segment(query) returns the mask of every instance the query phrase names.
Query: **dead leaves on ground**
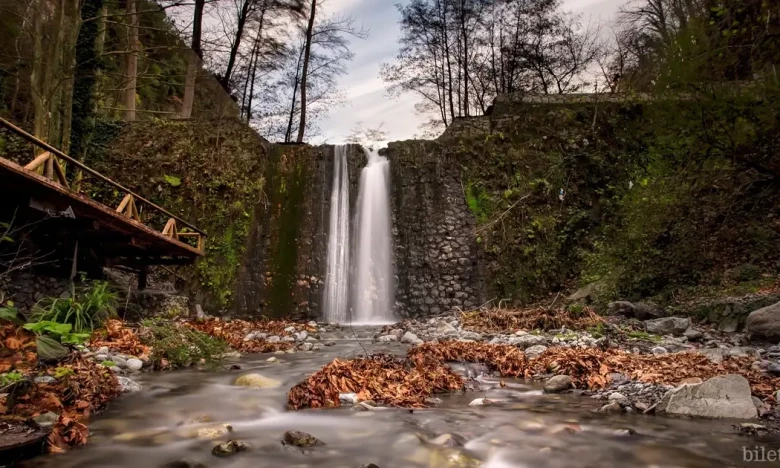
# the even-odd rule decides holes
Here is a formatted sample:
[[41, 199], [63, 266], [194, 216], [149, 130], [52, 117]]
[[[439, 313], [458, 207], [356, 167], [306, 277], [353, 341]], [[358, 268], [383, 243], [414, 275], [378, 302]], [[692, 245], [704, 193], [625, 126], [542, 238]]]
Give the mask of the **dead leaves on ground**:
[[105, 332], [101, 331], [96, 332], [89, 344], [90, 348], [95, 349], [105, 346], [117, 352], [134, 356], [149, 355], [150, 351], [149, 347], [143, 344], [137, 327], [128, 326], [124, 321], [115, 320], [108, 320], [105, 325]]
[[516, 310], [494, 308], [461, 313], [460, 319], [464, 329], [472, 330], [478, 332], [505, 332], [509, 330], [531, 330], [536, 329], [548, 331], [562, 328], [583, 330], [604, 323], [604, 319], [597, 314], [593, 309], [586, 307], [576, 310], [539, 307], [534, 309]]
[[292, 388], [288, 394], [288, 404], [291, 409], [330, 407], [340, 406], [339, 393], [357, 393], [359, 400], [372, 400], [386, 405], [402, 407], [424, 407], [428, 398], [433, 394], [455, 391], [463, 388], [464, 381], [448, 367], [443, 365], [439, 359], [421, 355], [414, 359], [405, 359], [388, 355], [374, 355], [369, 357], [346, 360], [336, 359], [304, 381]]
[[291, 335], [283, 330], [293, 325], [297, 330], [317, 331], [299, 323], [284, 320], [274, 321], [248, 321], [235, 319], [228, 321], [216, 319], [208, 319], [185, 322], [188, 326], [212, 336], [222, 339], [234, 349], [241, 352], [263, 353], [289, 349], [293, 344], [285, 342], [271, 343], [263, 339], [256, 339], [244, 341], [245, 336], [251, 332], [261, 332], [270, 335], [280, 336]]

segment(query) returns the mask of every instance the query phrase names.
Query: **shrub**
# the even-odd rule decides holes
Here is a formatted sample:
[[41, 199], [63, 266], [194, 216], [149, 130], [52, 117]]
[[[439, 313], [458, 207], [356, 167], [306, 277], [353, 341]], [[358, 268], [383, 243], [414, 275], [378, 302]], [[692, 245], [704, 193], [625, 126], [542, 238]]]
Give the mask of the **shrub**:
[[156, 367], [165, 367], [164, 359], [171, 367], [186, 367], [203, 360], [210, 365], [216, 365], [222, 360], [225, 353], [229, 349], [226, 342], [218, 338], [213, 337], [182, 324], [158, 319], [150, 319], [142, 322], [143, 329], [141, 335], [142, 340], [153, 349], [151, 359]]
[[44, 299], [36, 307], [32, 320], [36, 322], [53, 322], [61, 324], [70, 324], [74, 332], [78, 333], [86, 331], [91, 331], [101, 325], [108, 319], [116, 316], [116, 305], [118, 294], [111, 290], [107, 282], [95, 282], [80, 290], [72, 297], [67, 299], [55, 298]]

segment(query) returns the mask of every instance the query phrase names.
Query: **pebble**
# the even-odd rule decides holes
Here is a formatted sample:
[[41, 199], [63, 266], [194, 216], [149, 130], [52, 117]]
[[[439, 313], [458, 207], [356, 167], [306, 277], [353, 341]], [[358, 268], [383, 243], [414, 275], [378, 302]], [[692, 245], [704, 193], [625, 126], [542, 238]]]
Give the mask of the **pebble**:
[[608, 399], [611, 401], [616, 401], [621, 402], [627, 400], [627, 397], [623, 394], [619, 392], [614, 392], [609, 395]]
[[526, 356], [532, 359], [537, 357], [543, 353], [547, 350], [547, 347], [543, 345], [535, 345], [526, 349], [525, 352]]
[[296, 330], [294, 326], [289, 326], [284, 329], [284, 332], [288, 333], [292, 333]]
[[651, 352], [655, 355], [658, 355], [667, 354], [668, 352], [666, 348], [659, 346], [652, 348]]
[[266, 362], [272, 362], [270, 363], [276, 362], [279, 360], [275, 357], [271, 357], [267, 359]]
[[623, 410], [619, 402], [614, 400], [606, 404], [601, 407], [598, 411], [602, 413], [613, 414], [621, 413]]
[[123, 393], [134, 393], [142, 391], [142, 386], [137, 382], [127, 377], [121, 376], [117, 376], [117, 379], [120, 386], [120, 391]]
[[127, 367], [127, 360], [123, 357], [118, 355], [114, 355], [111, 359], [116, 365], [118, 367], [123, 368]]
[[482, 406], [490, 403], [491, 402], [489, 399], [485, 398], [479, 398], [472, 400], [469, 404], [469, 406]]
[[239, 452], [248, 450], [250, 447], [249, 445], [243, 442], [239, 441], [229, 440], [229, 441], [221, 443], [214, 447], [212, 451], [212, 455], [219, 457], [225, 457], [234, 455]]
[[51, 376], [45, 375], [43, 376], [39, 376], [34, 379], [35, 384], [48, 384], [55, 383], [56, 379]]
[[281, 339], [279, 336], [273, 335], [274, 336], [270, 336], [265, 340], [269, 343], [277, 343], [281, 341]]
[[107, 355], [109, 354], [109, 350], [108, 347], [104, 346], [103, 346], [99, 348], [98, 349], [95, 353], [97, 355]]
[[299, 345], [299, 349], [303, 351], [311, 351], [314, 346], [311, 342], [305, 342]]
[[356, 393], [339, 393], [339, 399], [340, 403], [345, 406], [351, 406], [355, 405], [360, 401]]
[[134, 358], [132, 358], [127, 360], [126, 364], [128, 369], [132, 371], [139, 371], [143, 367], [143, 363], [140, 359]]

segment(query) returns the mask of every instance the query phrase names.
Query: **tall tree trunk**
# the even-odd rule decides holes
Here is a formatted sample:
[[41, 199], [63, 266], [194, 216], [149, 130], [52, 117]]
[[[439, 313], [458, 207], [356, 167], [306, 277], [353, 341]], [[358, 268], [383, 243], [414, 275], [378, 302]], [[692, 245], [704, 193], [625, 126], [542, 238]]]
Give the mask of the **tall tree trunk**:
[[297, 140], [298, 143], [302, 143], [304, 138], [306, 122], [307, 90], [307, 85], [308, 71], [311, 52], [311, 44], [316, 13], [316, 6], [317, 0], [312, 0], [309, 19], [306, 32], [306, 38], [304, 56], [301, 78], [301, 94], [300, 117]]
[[304, 47], [301, 47], [297, 64], [296, 65], [296, 73], [294, 81], [294, 85], [291, 103], [290, 111], [288, 124], [285, 136], [285, 142], [287, 143], [291, 142], [292, 138], [292, 128], [294, 117], [294, 112], [298, 89], [300, 81], [300, 64], [303, 55]]
[[252, 104], [255, 86], [256, 75], [262, 42], [262, 32], [266, 10], [265, 5], [260, 16], [257, 35], [255, 40], [254, 61], [254, 65], [251, 69], [251, 78], [249, 90], [249, 101], [247, 107], [247, 123], [251, 123], [252, 113]]
[[252, 0], [244, 0], [238, 18], [236, 35], [230, 50], [226, 71], [220, 82], [225, 90], [229, 93], [230, 85], [230, 81], [238, 54], [243, 34], [244, 29]]
[[137, 11], [137, 0], [127, 0], [128, 26], [127, 30], [128, 34], [128, 53], [126, 57], [126, 69], [125, 108], [125, 120], [130, 121], [136, 120], [136, 100], [137, 78], [138, 59], [139, 49], [139, 19]]
[[448, 94], [451, 122], [453, 122], [455, 118], [455, 111], [453, 95], [453, 84], [451, 60], [449, 45], [449, 41], [447, 29], [447, 16], [446, 11], [447, 5], [443, 1], [438, 4], [440, 5], [439, 12], [441, 20], [444, 46], [444, 54], [446, 58], [447, 72], [447, 80]]
[[461, 28], [461, 33], [463, 45], [463, 52], [462, 61], [464, 86], [463, 91], [464, 92], [463, 99], [463, 108], [464, 116], [469, 117], [469, 96], [468, 92], [469, 80], [469, 72], [468, 37], [466, 25], [466, 20], [465, 1], [461, 0], [460, 22]]
[[86, 155], [88, 141], [94, 131], [95, 95], [95, 89], [101, 65], [100, 55], [104, 36], [100, 29], [105, 27], [103, 16], [105, 12], [104, 0], [84, 0], [81, 9], [81, 18], [87, 21], [82, 24], [78, 34], [75, 53], [76, 63], [74, 71], [74, 80], [70, 137], [71, 155], [83, 161]]
[[191, 118], [194, 102], [195, 87], [201, 64], [202, 56], [201, 40], [202, 34], [202, 22], [205, 0], [195, 0], [195, 8], [193, 16], [193, 28], [191, 48], [194, 53], [188, 54], [188, 60], [187, 75], [185, 81], [185, 86], [181, 116], [183, 118]]

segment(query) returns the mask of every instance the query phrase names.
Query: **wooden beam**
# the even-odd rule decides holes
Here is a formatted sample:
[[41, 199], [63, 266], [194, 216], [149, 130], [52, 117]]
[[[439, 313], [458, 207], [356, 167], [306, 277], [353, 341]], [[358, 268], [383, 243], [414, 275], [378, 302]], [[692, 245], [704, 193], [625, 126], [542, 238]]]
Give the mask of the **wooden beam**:
[[47, 161], [51, 155], [49, 151], [42, 153], [24, 167], [25, 169], [33, 171], [37, 169]]
[[[57, 181], [62, 185], [67, 188], [69, 188], [68, 182], [64, 172], [59, 162], [55, 160], [53, 163], [54, 170], [56, 177]], [[51, 159], [54, 159], [53, 155]]]

